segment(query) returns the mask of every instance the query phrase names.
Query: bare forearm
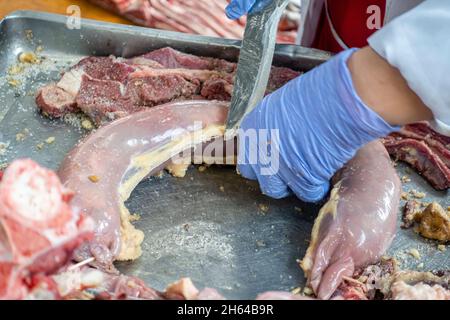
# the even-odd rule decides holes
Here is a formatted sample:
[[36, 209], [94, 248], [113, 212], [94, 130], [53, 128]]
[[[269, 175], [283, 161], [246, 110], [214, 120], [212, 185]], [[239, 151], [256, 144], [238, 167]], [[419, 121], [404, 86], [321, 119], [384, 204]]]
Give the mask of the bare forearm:
[[365, 104], [371, 108], [376, 112], [391, 125], [402, 125], [423, 120], [430, 120], [434, 117], [431, 111], [414, 92], [408, 85], [400, 72], [369, 47], [366, 47], [353, 54], [348, 61], [348, 65], [356, 91]]

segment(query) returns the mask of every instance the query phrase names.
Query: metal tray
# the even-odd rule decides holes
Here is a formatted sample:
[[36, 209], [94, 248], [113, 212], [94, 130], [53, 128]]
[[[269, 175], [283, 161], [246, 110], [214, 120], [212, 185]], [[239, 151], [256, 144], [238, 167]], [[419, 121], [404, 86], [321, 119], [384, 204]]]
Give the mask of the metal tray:
[[[257, 185], [236, 175], [233, 168], [211, 167], [201, 173], [193, 166], [184, 180], [166, 176], [144, 180], [136, 189], [127, 204], [131, 212], [141, 214], [141, 219], [135, 224], [146, 233], [143, 256], [138, 261], [116, 264], [124, 273], [140, 277], [156, 289], [162, 289], [169, 283], [181, 277], [191, 277], [198, 287], [215, 287], [228, 298], [249, 299], [266, 290], [288, 290], [305, 285], [305, 279], [295, 260], [302, 258], [306, 250], [313, 222], [321, 205], [305, 204], [294, 198], [274, 200], [261, 195]], [[0, 25], [0, 142], [10, 143], [5, 152], [0, 151], [0, 164], [9, 162], [16, 158], [29, 157], [50, 168], [57, 169], [64, 156], [86, 132], [61, 120], [53, 121], [41, 116], [36, 110], [34, 96], [36, 89], [48, 82], [58, 80], [61, 71], [87, 55], [114, 55], [128, 57], [166, 46], [194, 54], [236, 60], [238, 55], [239, 41], [212, 38], [84, 20], [79, 31], [66, 28], [66, 16], [22, 11], [6, 17]], [[423, 239], [410, 230], [400, 230], [389, 253], [398, 257], [405, 268], [429, 270], [450, 268], [450, 254], [437, 250], [437, 244]], [[279, 45], [276, 50], [275, 64], [299, 70], [308, 70], [329, 58], [329, 53], [290, 45]], [[39, 46], [43, 46], [44, 63], [27, 68], [20, 77], [13, 77], [21, 82], [14, 87], [9, 82], [8, 68], [17, 63], [17, 57], [22, 52], [35, 50]], [[404, 185], [405, 190], [414, 189], [425, 191], [428, 197], [422, 201], [436, 201], [448, 207], [448, 192], [436, 192], [416, 173], [407, 173], [413, 181]], [[405, 252], [413, 248], [418, 249], [423, 259], [417, 260]], [[401, 176], [405, 175], [406, 166], [399, 164], [398, 169]], [[18, 134], [24, 132], [26, 137], [22, 142], [17, 140]], [[52, 145], [44, 142], [49, 137], [56, 137]], [[32, 38], [27, 30], [32, 30]]]

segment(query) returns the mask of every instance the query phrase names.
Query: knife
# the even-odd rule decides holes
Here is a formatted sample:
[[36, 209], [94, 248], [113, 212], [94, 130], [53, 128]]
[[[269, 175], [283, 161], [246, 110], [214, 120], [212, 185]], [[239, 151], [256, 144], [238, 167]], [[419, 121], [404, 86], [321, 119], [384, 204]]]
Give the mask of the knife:
[[264, 96], [269, 79], [275, 48], [277, 31], [280, 18], [290, 0], [272, 0], [269, 5], [264, 8], [252, 13], [248, 16], [244, 36], [241, 47], [230, 108], [226, 124], [226, 130], [225, 137], [229, 139], [234, 137], [244, 117], [257, 106]]

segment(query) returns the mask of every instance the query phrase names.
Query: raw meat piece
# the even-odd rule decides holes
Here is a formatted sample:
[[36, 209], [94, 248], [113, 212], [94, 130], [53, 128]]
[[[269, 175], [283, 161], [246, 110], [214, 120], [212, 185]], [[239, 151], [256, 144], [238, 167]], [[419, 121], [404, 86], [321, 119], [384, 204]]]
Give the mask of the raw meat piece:
[[448, 272], [422, 272], [403, 270], [399, 269], [397, 261], [392, 258], [382, 258], [380, 262], [374, 265], [370, 265], [356, 272], [352, 278], [346, 278], [335, 293], [333, 299], [339, 298], [346, 300], [426, 300], [446, 300], [450, 299], [450, 293], [449, 289], [450, 279]]
[[92, 220], [79, 212], [70, 208], [69, 203], [73, 194], [63, 187], [55, 173], [42, 167], [30, 160], [16, 160], [6, 170], [0, 183], [0, 298], [22, 298], [37, 284], [40, 277], [53, 273], [70, 261], [73, 250], [86, 240], [91, 238], [93, 226]]
[[168, 286], [164, 292], [157, 291], [149, 287], [141, 280], [136, 278], [123, 275], [112, 275], [90, 267], [83, 267], [78, 269], [64, 271], [52, 276], [48, 278], [48, 281], [53, 283], [52, 290], [56, 293], [52, 296], [64, 299], [130, 300], [224, 300], [224, 297], [219, 294], [215, 289], [206, 288], [201, 291], [197, 289], [189, 278], [184, 278]]
[[126, 64], [124, 60], [112, 56], [106, 57], [99, 57], [93, 56], [81, 60], [76, 66], [75, 64], [75, 69], [82, 69], [89, 76], [95, 79], [102, 80], [109, 80], [121, 82], [125, 81], [128, 78], [129, 74], [136, 70], [132, 65]]
[[330, 199], [321, 210], [313, 228], [311, 243], [301, 265], [307, 276], [309, 284], [320, 299], [329, 299], [341, 283], [344, 278], [352, 276], [356, 268], [377, 262], [390, 245], [395, 235], [396, 227], [396, 217], [400, 196], [401, 186], [400, 181], [381, 142], [375, 141], [362, 148], [357, 154], [336, 176], [337, 182], [331, 192]]
[[180, 75], [164, 75], [158, 76], [152, 76], [139, 78], [131, 80], [127, 88], [127, 95], [134, 98], [131, 99], [145, 106], [153, 106], [162, 104], [176, 100], [186, 100], [192, 97], [200, 94], [200, 83], [190, 82], [186, 80]]
[[[141, 110], [147, 107], [151, 107], [173, 101], [196, 99], [221, 100], [230, 101], [233, 90], [234, 76], [236, 69], [236, 64], [224, 60], [205, 57], [199, 57], [183, 53], [170, 48], [162, 48], [137, 57], [127, 59], [111, 57], [89, 57], [82, 60], [64, 74], [60, 81], [56, 84], [50, 84], [40, 89], [37, 95], [36, 102], [41, 111], [50, 117], [60, 117], [69, 112], [80, 110], [86, 114], [98, 125], [104, 124], [113, 120]], [[300, 73], [286, 68], [279, 68], [273, 67], [271, 76], [269, 81], [267, 93], [274, 91], [293, 78], [297, 77]]]
[[403, 161], [409, 164], [415, 169], [437, 190], [445, 190], [450, 187], [450, 138], [442, 135], [434, 131], [427, 122], [421, 122], [405, 126], [400, 132], [394, 133], [388, 137], [382, 140], [388, 151], [395, 159]]
[[[149, 27], [202, 35], [235, 39], [240, 39], [243, 35], [245, 27], [245, 18], [234, 21], [228, 19], [225, 14], [225, 8], [228, 4], [228, 0], [91, 0], [91, 2], [98, 4], [104, 8], [115, 12], [138, 24]], [[299, 5], [298, 1], [292, 1], [289, 5], [280, 22], [277, 40], [280, 43], [295, 43], [299, 23], [300, 15]]]
[[405, 205], [402, 216], [402, 223], [401, 228], [406, 229], [411, 228], [414, 224], [416, 220], [416, 219], [421, 212], [421, 204], [418, 202], [414, 200], [409, 200]]
[[430, 141], [433, 140], [442, 144], [445, 148], [449, 149], [450, 147], [450, 137], [446, 136], [443, 135], [437, 132], [432, 129], [428, 122], [424, 121], [405, 126], [404, 130], [425, 137], [430, 138], [429, 142]]

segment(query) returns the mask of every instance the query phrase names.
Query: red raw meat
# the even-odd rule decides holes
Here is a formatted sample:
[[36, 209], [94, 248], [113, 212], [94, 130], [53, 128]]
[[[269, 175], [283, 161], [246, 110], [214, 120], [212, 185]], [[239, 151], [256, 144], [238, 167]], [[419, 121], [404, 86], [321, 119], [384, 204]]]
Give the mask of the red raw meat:
[[[90, 0], [95, 3], [104, 8], [115, 12], [140, 25], [155, 28], [209, 36], [220, 37], [234, 39], [241, 39], [243, 35], [245, 27], [245, 17], [233, 22], [225, 16], [225, 8], [230, 1], [224, 0]], [[295, 43], [299, 22], [299, 9], [295, 4], [291, 3], [282, 18], [279, 27], [279, 33], [277, 39], [278, 43]]]
[[339, 181], [335, 183], [328, 202], [322, 207], [314, 224], [310, 245], [305, 256], [301, 262], [301, 266], [307, 276], [308, 283], [320, 299], [329, 299], [346, 277], [351, 277], [357, 269], [377, 262], [387, 250], [395, 237], [397, 216], [401, 190], [400, 180], [383, 145], [378, 141], [374, 141], [361, 148], [353, 159], [348, 162], [341, 171], [336, 174], [334, 179]]
[[421, 122], [405, 126], [401, 131], [392, 134], [388, 137], [382, 140], [389, 153], [396, 159], [403, 161], [411, 165], [415, 169], [437, 190], [447, 190], [450, 186], [450, 137], [442, 135], [434, 131], [427, 122]]

